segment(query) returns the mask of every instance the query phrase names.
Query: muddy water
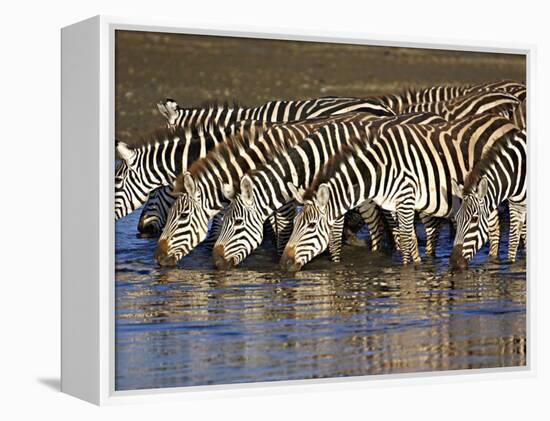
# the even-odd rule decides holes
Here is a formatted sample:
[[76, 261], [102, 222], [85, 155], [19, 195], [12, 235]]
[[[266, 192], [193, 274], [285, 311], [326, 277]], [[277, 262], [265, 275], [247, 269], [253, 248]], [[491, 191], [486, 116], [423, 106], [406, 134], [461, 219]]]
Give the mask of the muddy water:
[[296, 379], [526, 365], [526, 274], [524, 257], [514, 265], [488, 259], [484, 248], [467, 272], [452, 275], [446, 272], [451, 243], [447, 230], [443, 231], [436, 259], [426, 259], [415, 267], [400, 267], [397, 255], [374, 253], [359, 247], [345, 247], [341, 264], [332, 264], [326, 256], [321, 256], [306, 266], [303, 271], [292, 276], [279, 272], [274, 250], [268, 242], [236, 269], [223, 273], [212, 267], [210, 250], [201, 246], [181, 261], [177, 269], [158, 268], [153, 261], [154, 240], [136, 239], [137, 212], [116, 223], [116, 386], [117, 390]]

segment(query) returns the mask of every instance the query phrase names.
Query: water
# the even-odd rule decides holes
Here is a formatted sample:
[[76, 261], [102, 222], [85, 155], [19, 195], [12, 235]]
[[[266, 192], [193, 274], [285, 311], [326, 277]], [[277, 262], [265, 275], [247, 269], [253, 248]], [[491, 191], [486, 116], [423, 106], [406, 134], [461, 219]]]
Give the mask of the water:
[[341, 264], [333, 264], [323, 255], [292, 277], [279, 271], [272, 246], [264, 246], [236, 269], [222, 273], [212, 268], [210, 251], [200, 246], [174, 269], [159, 268], [153, 260], [155, 241], [135, 238], [138, 211], [116, 223], [116, 390], [300, 379], [526, 365], [526, 278], [525, 257], [513, 264], [488, 260], [486, 248], [480, 252], [467, 272], [451, 275], [447, 270], [450, 243], [447, 230], [443, 231], [436, 259], [425, 259], [415, 267], [401, 267], [397, 256], [372, 253], [363, 248], [345, 247]]

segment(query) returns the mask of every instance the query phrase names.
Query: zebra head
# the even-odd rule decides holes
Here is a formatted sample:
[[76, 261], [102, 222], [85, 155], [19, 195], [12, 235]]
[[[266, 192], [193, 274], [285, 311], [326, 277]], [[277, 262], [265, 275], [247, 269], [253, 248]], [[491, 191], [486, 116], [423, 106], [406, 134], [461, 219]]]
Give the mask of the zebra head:
[[178, 119], [182, 113], [182, 111], [176, 101], [172, 99], [168, 98], [166, 100], [161, 102], [157, 103], [157, 108], [160, 113], [167, 121], [167, 126], [173, 126], [177, 124]]
[[256, 248], [260, 245], [263, 239], [263, 225], [268, 216], [260, 205], [260, 193], [258, 188], [254, 186], [252, 179], [247, 174], [241, 179], [240, 188], [240, 193], [236, 195], [231, 199], [230, 204], [225, 213], [219, 236], [214, 246], [213, 253], [214, 265], [219, 269], [226, 269], [236, 266], [241, 262]]
[[328, 204], [330, 195], [330, 191], [327, 184], [321, 184], [313, 197], [309, 198], [304, 197], [304, 191], [302, 188], [298, 189], [289, 182], [288, 187], [293, 194], [296, 201], [304, 204], [301, 212], [296, 216], [293, 231], [281, 258], [280, 265], [282, 270], [293, 272], [300, 270], [302, 266], [324, 251], [327, 247], [330, 240], [330, 227], [328, 215]]
[[130, 147], [125, 143], [116, 141], [116, 150], [120, 160], [115, 172], [115, 216], [117, 220], [125, 216], [142, 205], [146, 200], [149, 193], [140, 188], [142, 185], [142, 175], [138, 165], [139, 157], [138, 151]]
[[485, 199], [488, 189], [488, 183], [487, 178], [483, 177], [476, 186], [474, 186], [465, 193], [455, 180], [452, 180], [453, 194], [462, 199], [462, 203], [456, 215], [456, 233], [452, 253], [450, 259], [450, 265], [452, 269], [465, 269], [469, 261], [488, 239], [488, 232], [489, 210]]
[[170, 186], [163, 186], [152, 191], [149, 195], [148, 201], [143, 207], [138, 224], [139, 237], [144, 238], [152, 238], [159, 237], [166, 223], [168, 213], [176, 198], [171, 193], [172, 190]]
[[176, 179], [173, 194], [176, 198], [175, 202], [170, 209], [164, 229], [159, 239], [155, 253], [155, 258], [160, 265], [165, 266], [175, 266], [180, 259], [191, 251], [202, 241], [206, 238], [208, 231], [208, 222], [210, 218], [210, 214], [205, 208], [203, 202], [201, 189], [197, 187], [196, 181], [190, 173], [187, 172]]

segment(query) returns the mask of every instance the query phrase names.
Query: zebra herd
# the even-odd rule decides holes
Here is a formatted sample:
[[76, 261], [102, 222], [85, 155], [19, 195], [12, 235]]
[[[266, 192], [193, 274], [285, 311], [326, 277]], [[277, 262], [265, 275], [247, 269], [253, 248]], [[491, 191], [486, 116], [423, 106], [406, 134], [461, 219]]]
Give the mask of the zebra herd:
[[464, 86], [441, 85], [402, 93], [369, 98], [326, 97], [300, 101], [272, 101], [255, 108], [224, 104], [182, 109], [173, 99], [158, 103], [159, 112], [166, 118], [166, 125], [134, 147], [116, 141], [118, 162], [115, 174], [115, 215], [118, 220], [144, 205], [137, 228], [142, 236], [159, 237], [154, 257], [160, 265], [173, 266], [204, 240], [213, 245], [213, 261], [218, 270], [237, 266], [260, 245], [266, 232], [274, 238], [282, 269], [295, 272], [328, 248], [332, 261], [340, 261], [342, 241], [354, 242], [352, 220], [363, 222], [369, 230], [371, 250], [381, 250], [384, 237], [400, 252], [404, 264], [421, 261], [415, 229], [415, 217], [419, 218], [426, 231], [426, 256], [435, 254], [439, 229], [443, 221], [449, 220], [456, 233], [449, 265], [455, 269], [466, 268], [468, 262], [485, 243], [490, 242], [490, 256], [497, 256], [503, 203], [509, 213], [508, 260], [515, 260], [520, 243], [526, 244], [526, 86], [514, 81], [500, 81], [484, 84]]

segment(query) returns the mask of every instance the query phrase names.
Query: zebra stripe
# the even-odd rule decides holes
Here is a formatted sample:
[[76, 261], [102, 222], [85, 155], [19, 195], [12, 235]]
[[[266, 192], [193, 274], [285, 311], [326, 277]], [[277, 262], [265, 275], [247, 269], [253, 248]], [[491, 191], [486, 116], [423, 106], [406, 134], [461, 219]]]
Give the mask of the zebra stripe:
[[489, 219], [490, 215], [496, 212], [500, 204], [507, 200], [509, 205], [510, 215], [510, 233], [508, 243], [508, 260], [515, 261], [518, 247], [521, 237], [526, 244], [526, 193], [527, 140], [525, 132], [507, 135], [493, 145], [489, 153], [475, 166], [467, 180], [463, 190], [456, 182], [453, 186], [453, 192], [463, 200], [456, 216], [457, 226], [450, 263], [452, 269], [462, 269], [466, 267], [468, 262], [486, 242], [490, 223]]
[[508, 119], [490, 115], [478, 115], [451, 123], [435, 126], [404, 124], [389, 126], [382, 129], [365, 131], [346, 148], [332, 159], [317, 177], [310, 191], [303, 195], [304, 205], [303, 211], [297, 216], [293, 233], [281, 260], [281, 266], [288, 270], [297, 270], [328, 246], [327, 230], [348, 210], [369, 199], [385, 209], [396, 212], [398, 224], [399, 242], [404, 264], [411, 260], [420, 261], [414, 226], [415, 210], [427, 216], [448, 218], [453, 212], [453, 199], [451, 191], [451, 179], [462, 182], [473, 166], [492, 145], [495, 141], [516, 128]]

